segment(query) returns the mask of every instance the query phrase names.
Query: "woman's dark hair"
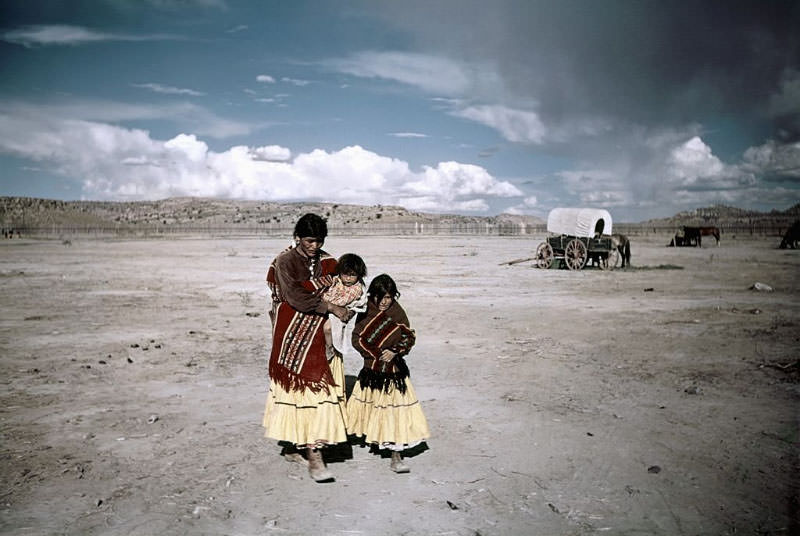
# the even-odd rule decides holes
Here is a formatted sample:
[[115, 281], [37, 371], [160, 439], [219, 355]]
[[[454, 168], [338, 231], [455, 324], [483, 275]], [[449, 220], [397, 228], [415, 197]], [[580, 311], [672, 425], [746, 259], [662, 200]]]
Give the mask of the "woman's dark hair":
[[396, 284], [390, 276], [386, 274], [380, 274], [371, 281], [368, 291], [369, 299], [375, 303], [379, 303], [382, 298], [387, 295], [391, 296], [393, 299], [397, 299], [400, 295], [397, 289]]
[[336, 273], [337, 275], [342, 274], [353, 274], [358, 277], [359, 281], [363, 281], [367, 274], [367, 268], [362, 258], [356, 254], [348, 253], [341, 256], [337, 262]]
[[300, 238], [312, 237], [314, 238], [325, 239], [328, 233], [326, 221], [321, 217], [312, 213], [307, 213], [298, 220], [294, 229], [294, 236]]

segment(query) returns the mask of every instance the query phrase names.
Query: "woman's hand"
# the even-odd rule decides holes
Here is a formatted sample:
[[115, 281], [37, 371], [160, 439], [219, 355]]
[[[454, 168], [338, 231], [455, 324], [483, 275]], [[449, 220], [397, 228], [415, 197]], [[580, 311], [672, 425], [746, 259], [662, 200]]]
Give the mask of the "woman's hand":
[[351, 317], [351, 311], [344, 307], [333, 304], [329, 302], [325, 302], [327, 305], [327, 311], [333, 314], [343, 322], [347, 322]]
[[393, 360], [396, 355], [396, 353], [391, 351], [392, 350], [384, 349], [381, 354], [379, 360], [383, 362], [389, 362]]

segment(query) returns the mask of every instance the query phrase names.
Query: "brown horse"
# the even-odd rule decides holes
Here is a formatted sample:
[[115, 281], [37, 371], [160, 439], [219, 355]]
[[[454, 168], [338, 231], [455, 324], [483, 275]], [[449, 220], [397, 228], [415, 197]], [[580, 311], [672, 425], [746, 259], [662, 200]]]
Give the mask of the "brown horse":
[[676, 234], [675, 241], [675, 245], [693, 246], [702, 247], [702, 236], [714, 236], [716, 240], [716, 245], [719, 246], [720, 240], [720, 229], [714, 226], [703, 226], [699, 227], [691, 226], [683, 226], [682, 233]]
[[785, 249], [788, 247], [794, 249], [798, 247], [798, 242], [800, 242], [800, 220], [796, 220], [792, 225], [786, 232], [782, 240], [780, 245], [780, 249]]
[[612, 245], [617, 249], [622, 260], [621, 268], [625, 268], [626, 262], [630, 266], [631, 253], [630, 246], [630, 239], [625, 235], [617, 233], [611, 234]]

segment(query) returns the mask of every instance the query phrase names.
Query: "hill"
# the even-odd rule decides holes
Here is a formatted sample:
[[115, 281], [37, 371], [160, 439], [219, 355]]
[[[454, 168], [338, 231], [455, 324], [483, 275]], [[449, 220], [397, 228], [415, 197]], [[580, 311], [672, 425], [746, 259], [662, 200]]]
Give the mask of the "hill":
[[800, 202], [784, 211], [773, 210], [768, 212], [762, 212], [744, 209], [723, 205], [717, 205], [680, 212], [669, 218], [653, 219], [642, 222], [642, 226], [651, 226], [659, 228], [670, 227], [679, 227], [683, 225], [713, 225], [724, 228], [735, 229], [742, 229], [753, 228], [757, 229], [786, 227], [796, 220], [800, 219]]
[[[5, 228], [26, 229], [29, 233], [98, 232], [139, 233], [201, 232], [286, 233], [303, 213], [314, 212], [326, 218], [330, 227], [340, 232], [398, 234], [429, 232], [524, 234], [545, 231], [546, 221], [534, 216], [503, 214], [488, 217], [416, 212], [398, 206], [382, 205], [361, 205], [305, 202], [297, 203], [181, 197], [152, 201], [115, 202], [109, 201], [65, 201], [23, 197], [0, 197], [0, 224]], [[779, 234], [794, 221], [800, 218], [800, 203], [784, 211], [760, 212], [722, 205], [717, 205], [680, 212], [669, 218], [653, 219], [638, 223], [619, 223], [614, 226], [626, 233], [641, 230], [670, 230], [685, 225], [715, 225], [727, 231], [746, 231]]]
[[489, 217], [414, 212], [398, 206], [375, 205], [371, 206], [325, 203], [278, 203], [274, 202], [183, 197], [152, 201], [117, 202], [105, 201], [64, 201], [22, 197], [0, 197], [0, 223], [6, 228], [81, 230], [91, 228], [114, 230], [158, 229], [163, 230], [233, 230], [290, 229], [303, 213], [312, 212], [325, 216], [330, 227], [374, 231], [431, 226], [436, 228], [513, 227], [541, 226], [545, 223], [539, 217], [505, 214]]

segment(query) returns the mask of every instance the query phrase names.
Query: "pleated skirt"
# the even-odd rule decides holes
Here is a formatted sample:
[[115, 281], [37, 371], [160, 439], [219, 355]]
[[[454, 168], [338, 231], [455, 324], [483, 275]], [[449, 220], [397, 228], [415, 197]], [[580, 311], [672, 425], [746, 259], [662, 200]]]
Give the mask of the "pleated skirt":
[[428, 424], [410, 379], [406, 378], [406, 392], [402, 393], [392, 385], [388, 391], [381, 389], [362, 388], [359, 382], [356, 383], [346, 406], [348, 427], [348, 433], [364, 438], [367, 443], [374, 444], [381, 448], [400, 451], [416, 446], [430, 437]]
[[337, 386], [331, 386], [329, 394], [322, 390], [316, 393], [308, 389], [297, 391], [287, 391], [279, 384], [271, 380], [262, 424], [265, 429], [265, 437], [292, 443], [301, 447], [309, 445], [318, 447], [347, 441], [347, 426], [345, 406], [345, 377], [343, 361], [340, 357], [335, 357], [328, 363]]

